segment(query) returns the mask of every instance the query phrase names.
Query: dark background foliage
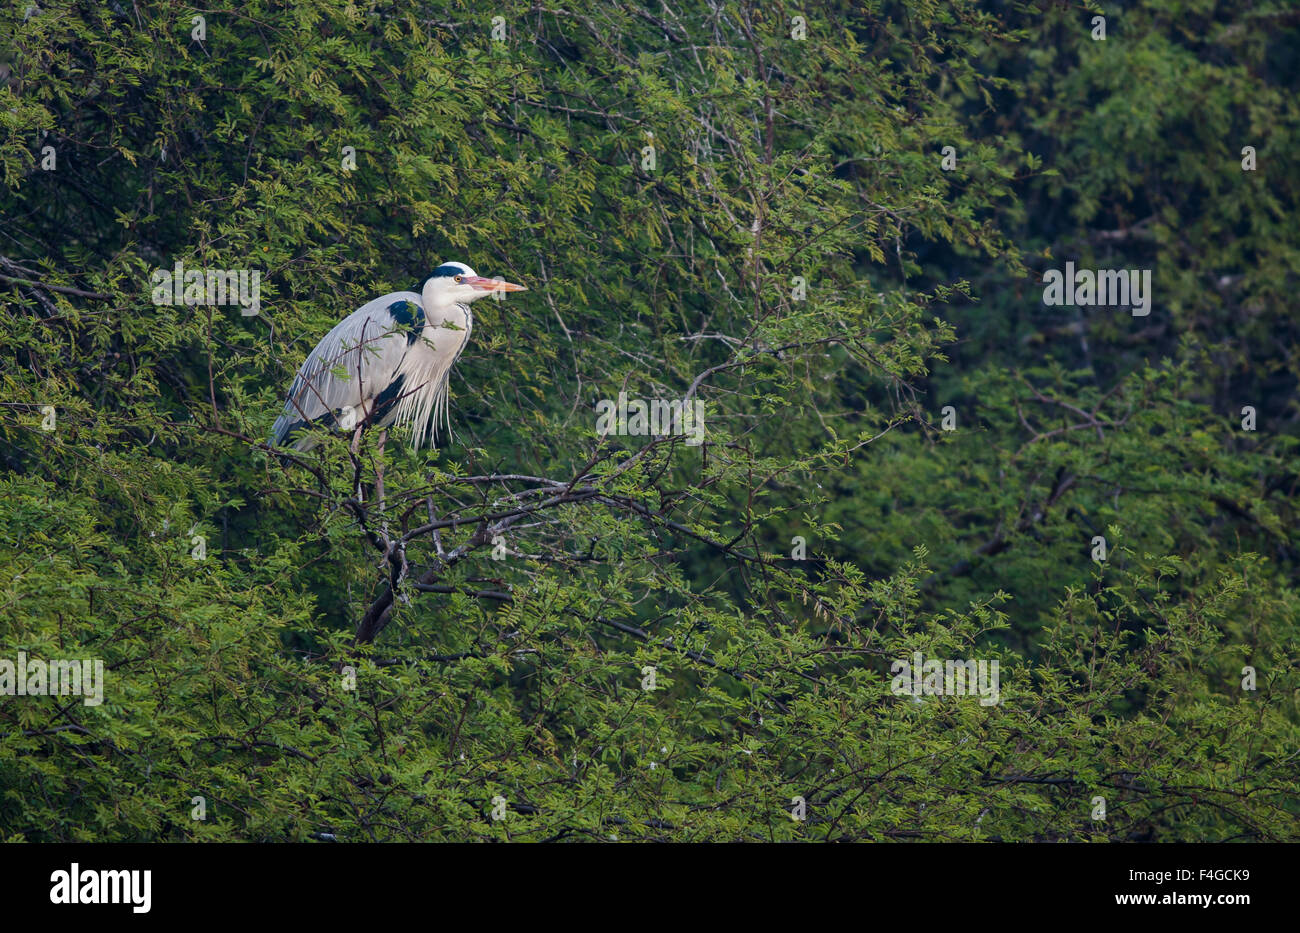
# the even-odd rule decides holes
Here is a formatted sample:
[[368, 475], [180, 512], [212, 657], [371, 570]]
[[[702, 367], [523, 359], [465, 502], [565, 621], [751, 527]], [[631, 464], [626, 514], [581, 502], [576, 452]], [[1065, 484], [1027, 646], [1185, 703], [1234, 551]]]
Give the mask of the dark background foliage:
[[[1297, 346], [1298, 16], [1283, 4], [1149, 0], [1093, 8], [1056, 2], [548, 3], [247, 2], [202, 12], [179, 2], [47, 2], [0, 12], [0, 657], [103, 658], [107, 700], [0, 696], [0, 838], [20, 840], [373, 840], [556, 839], [1295, 840], [1297, 833]], [[475, 304], [475, 332], [452, 378], [454, 441], [419, 454], [367, 432], [357, 457], [342, 437], [303, 457], [280, 459], [263, 442], [297, 366], [332, 324], [375, 295], [412, 287], [449, 258], [530, 285], [529, 293]], [[1001, 699], [895, 696], [890, 662], [916, 653], [1000, 661]], [[1152, 270], [1152, 311], [1044, 305], [1043, 272], [1077, 267]], [[150, 275], [173, 264], [261, 272], [261, 311], [153, 303]], [[596, 403], [619, 396], [703, 401], [706, 441], [597, 434]]]

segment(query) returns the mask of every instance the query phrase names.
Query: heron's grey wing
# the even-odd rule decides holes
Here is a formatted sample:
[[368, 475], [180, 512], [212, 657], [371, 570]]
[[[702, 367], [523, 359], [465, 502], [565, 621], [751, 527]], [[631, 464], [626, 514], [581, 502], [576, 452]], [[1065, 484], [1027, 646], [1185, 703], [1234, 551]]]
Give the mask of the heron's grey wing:
[[[336, 413], [352, 411], [358, 420], [368, 416], [375, 400], [393, 381], [409, 345], [409, 335], [422, 327], [423, 317], [419, 296], [412, 292], [396, 292], [376, 299], [360, 307], [337, 325], [322, 339], [300, 368], [291, 387], [286, 405], [272, 429], [270, 442], [281, 446], [294, 432], [316, 424], [334, 426]], [[291, 446], [300, 450], [310, 449], [314, 442], [303, 437]]]

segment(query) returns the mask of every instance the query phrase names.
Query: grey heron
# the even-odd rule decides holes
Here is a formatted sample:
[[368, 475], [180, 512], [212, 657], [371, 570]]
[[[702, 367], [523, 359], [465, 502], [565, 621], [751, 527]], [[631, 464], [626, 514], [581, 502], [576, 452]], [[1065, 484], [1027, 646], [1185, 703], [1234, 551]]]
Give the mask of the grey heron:
[[321, 426], [349, 430], [361, 424], [386, 427], [395, 423], [411, 427], [411, 448], [419, 448], [426, 439], [436, 439], [439, 420], [450, 429], [447, 405], [449, 372], [464, 348], [472, 328], [471, 303], [494, 292], [525, 291], [525, 286], [479, 276], [464, 263], [448, 262], [437, 267], [424, 281], [419, 292], [394, 292], [367, 302], [334, 327], [317, 345], [296, 373], [284, 409], [272, 427], [270, 443], [300, 451], [310, 450], [319, 440], [305, 429]]

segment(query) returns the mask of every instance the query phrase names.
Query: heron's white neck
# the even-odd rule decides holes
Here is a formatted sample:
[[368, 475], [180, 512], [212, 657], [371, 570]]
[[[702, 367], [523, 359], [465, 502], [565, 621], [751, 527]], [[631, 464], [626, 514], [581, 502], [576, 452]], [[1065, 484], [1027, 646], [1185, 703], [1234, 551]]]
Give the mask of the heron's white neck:
[[435, 438], [440, 424], [449, 430], [448, 395], [449, 373], [469, 337], [473, 322], [469, 303], [460, 302], [434, 301], [433, 289], [426, 287], [421, 297], [424, 310], [423, 340], [416, 340], [402, 359], [397, 373], [403, 377], [403, 397], [396, 407], [394, 421], [412, 426], [412, 447], [420, 447], [430, 430]]

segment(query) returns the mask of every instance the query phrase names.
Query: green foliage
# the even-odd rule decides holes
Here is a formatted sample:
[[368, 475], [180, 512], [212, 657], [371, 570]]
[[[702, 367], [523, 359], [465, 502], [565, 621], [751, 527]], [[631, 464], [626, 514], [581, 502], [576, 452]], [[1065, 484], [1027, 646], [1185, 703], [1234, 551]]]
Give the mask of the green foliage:
[[[1246, 3], [1130, 3], [1109, 13], [1106, 42], [1090, 39], [1090, 13], [1060, 4], [816, 2], [797, 9], [768, 4], [505, 3], [253, 2], [205, 13], [175, 3], [49, 2], [0, 10], [0, 658], [102, 658], [106, 698], [0, 696], [0, 838], [34, 840], [1294, 840], [1300, 836], [1296, 472], [1297, 129], [1296, 16]], [[283, 458], [263, 443], [299, 363], [332, 325], [369, 298], [413, 285], [451, 258], [531, 286], [522, 296], [476, 303], [473, 336], [452, 378], [454, 441], [434, 452], [335, 437], [311, 454]], [[1040, 274], [1069, 260], [1085, 268], [1152, 268], [1156, 298], [1149, 318], [1118, 309], [1045, 307]], [[261, 272], [261, 310], [153, 303], [151, 273], [175, 265]], [[706, 441], [597, 433], [596, 404], [628, 397], [702, 401]], [[892, 666], [921, 656], [998, 662], [999, 697], [898, 695]], [[1258, 431], [1241, 430], [1244, 405], [1258, 409]], [[1241, 170], [1244, 145], [1258, 150], [1258, 170]]]

